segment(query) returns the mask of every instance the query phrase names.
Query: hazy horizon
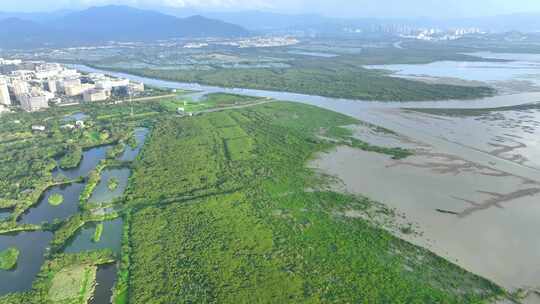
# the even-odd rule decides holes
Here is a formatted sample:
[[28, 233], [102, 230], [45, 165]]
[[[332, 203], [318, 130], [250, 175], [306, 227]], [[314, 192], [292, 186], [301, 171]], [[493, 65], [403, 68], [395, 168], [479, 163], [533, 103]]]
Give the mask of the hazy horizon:
[[9, 12], [48, 12], [67, 9], [81, 9], [93, 6], [110, 5], [110, 4], [125, 5], [149, 9], [158, 9], [166, 7], [192, 9], [204, 11], [241, 11], [256, 10], [280, 13], [301, 14], [317, 14], [332, 17], [359, 18], [364, 17], [387, 18], [414, 18], [425, 17], [449, 19], [453, 18], [478, 17], [520, 13], [540, 12], [540, 2], [535, 0], [516, 0], [511, 2], [504, 0], [480, 0], [473, 3], [467, 0], [456, 0], [451, 3], [443, 0], [428, 1], [424, 0], [410, 0], [405, 3], [400, 0], [361, 0], [357, 1], [345, 0], [326, 1], [318, 0], [311, 1], [305, 0], [157, 0], [27, 0], [22, 2], [17, 0], [4, 0], [0, 5], [0, 11]]

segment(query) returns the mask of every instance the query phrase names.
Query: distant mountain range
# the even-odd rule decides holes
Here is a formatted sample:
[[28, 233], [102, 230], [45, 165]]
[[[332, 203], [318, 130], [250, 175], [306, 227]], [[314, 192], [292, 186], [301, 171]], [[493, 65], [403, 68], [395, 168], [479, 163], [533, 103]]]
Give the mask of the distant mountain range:
[[478, 28], [485, 31], [497, 33], [515, 31], [527, 33], [540, 31], [540, 13], [517, 14], [488, 17], [439, 20], [427, 18], [390, 19], [374, 18], [340, 19], [308, 14], [297, 15], [255, 11], [231, 12], [208, 12], [184, 8], [154, 7], [155, 10], [134, 8], [126, 6], [101, 6], [79, 11], [64, 10], [47, 13], [0, 13], [0, 48], [27, 48], [49, 46], [68, 46], [93, 45], [110, 41], [126, 42], [163, 40], [177, 38], [228, 37], [238, 37], [262, 34], [302, 33], [308, 35], [327, 35], [332, 36], [365, 34], [370, 33], [376, 35], [394, 35], [404, 29], [435, 28], [441, 29], [464, 28]]
[[59, 12], [47, 14], [13, 14], [0, 13], [0, 18], [3, 16], [8, 18], [0, 20], [0, 48], [14, 48], [52, 46], [64, 46], [94, 44], [109, 41], [150, 41], [179, 38], [221, 37], [237, 37], [250, 35], [250, 32], [241, 26], [201, 16], [193, 16], [185, 18], [180, 18], [154, 11], [138, 9], [126, 6], [104, 6], [90, 8], [82, 11], [70, 12]]
[[255, 11], [231, 12], [206, 12], [186, 9], [158, 8], [162, 12], [177, 16], [185, 16], [189, 14], [199, 14], [210, 18], [214, 18], [239, 25], [251, 30], [260, 31], [300, 30], [307, 31], [311, 30], [320, 33], [341, 31], [345, 28], [371, 28], [397, 26], [436, 28], [444, 29], [474, 27], [491, 32], [508, 32], [512, 31], [529, 32], [540, 32], [540, 12], [492, 16], [472, 18], [437, 19], [427, 18], [365, 18], [345, 19], [306, 14], [297, 15]]

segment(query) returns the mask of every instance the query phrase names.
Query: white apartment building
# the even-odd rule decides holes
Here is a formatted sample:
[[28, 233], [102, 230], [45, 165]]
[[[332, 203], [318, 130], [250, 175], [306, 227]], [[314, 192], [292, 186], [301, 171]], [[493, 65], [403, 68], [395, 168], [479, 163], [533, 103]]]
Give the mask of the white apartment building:
[[54, 80], [48, 79], [50, 80], [46, 80], [44, 84], [47, 91], [48, 91], [54, 94], [55, 93], [57, 92], [57, 84], [56, 80]]
[[86, 90], [83, 94], [83, 100], [86, 102], [103, 101], [107, 99], [108, 97], [106, 90], [102, 89], [89, 89], [91, 90]]
[[13, 79], [11, 80], [11, 84], [9, 87], [11, 90], [16, 99], [20, 101], [22, 95], [29, 93], [30, 88], [27, 82], [19, 79]]
[[22, 109], [26, 111], [31, 112], [46, 108], [48, 108], [48, 101], [47, 96], [43, 94], [43, 95], [27, 93], [22, 95], [20, 100]]
[[8, 88], [6, 79], [4, 78], [0, 78], [0, 105], [8, 106], [11, 105], [11, 100]]

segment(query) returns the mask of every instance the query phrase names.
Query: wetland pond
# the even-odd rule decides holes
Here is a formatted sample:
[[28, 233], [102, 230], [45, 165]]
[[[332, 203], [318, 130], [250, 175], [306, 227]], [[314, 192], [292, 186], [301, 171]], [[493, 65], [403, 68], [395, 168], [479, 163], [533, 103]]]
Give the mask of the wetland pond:
[[106, 265], [102, 265], [98, 268], [96, 276], [96, 285], [93, 298], [89, 302], [89, 304], [104, 304], [111, 303], [111, 299], [113, 295], [113, 288], [116, 282], [117, 278], [117, 264], [108, 264]]
[[12, 292], [17, 292], [26, 290], [31, 288], [33, 280], [39, 272], [44, 260], [44, 255], [53, 236], [51, 232], [23, 232], [16, 234], [12, 234], [0, 235], [0, 251], [13, 247], [17, 248], [20, 252], [16, 268], [12, 270], [0, 270], [0, 296]]
[[[48, 232], [40, 231], [36, 232], [23, 232], [16, 234], [8, 234], [0, 235], [0, 251], [13, 247], [17, 248], [21, 252], [16, 268], [10, 271], [0, 270], [0, 296], [13, 292], [19, 292], [29, 290], [45, 259], [45, 254], [54, 234]], [[20, 224], [40, 224], [56, 220], [64, 220], [78, 212], [79, 208], [79, 197], [86, 184], [82, 183], [73, 183], [71, 184], [51, 187], [42, 194], [37, 204], [20, 217]], [[116, 254], [120, 253], [122, 237], [123, 221], [120, 217], [116, 219], [103, 222], [103, 229], [100, 240], [96, 242], [93, 241], [97, 223], [90, 223], [83, 226], [65, 246], [64, 252], [71, 253], [109, 248]], [[90, 199], [90, 203], [108, 202], [123, 195], [129, 179], [130, 169], [126, 168], [113, 168], [103, 170], [101, 181], [95, 189]], [[73, 180], [81, 176], [86, 177], [106, 156], [111, 146], [101, 146], [84, 151], [82, 161], [77, 168], [66, 170], [54, 169], [53, 176], [63, 175]], [[111, 290], [116, 280], [116, 264], [99, 267], [97, 275], [97, 284], [95, 297], [90, 303], [110, 303]], [[137, 147], [133, 148], [128, 147], [118, 159], [124, 161], [133, 161], [141, 150], [149, 130], [145, 128], [137, 128], [135, 134]], [[54, 207], [47, 201], [52, 194], [62, 194], [64, 203]], [[119, 184], [112, 190], [108, 190], [108, 181], [114, 177]], [[0, 219], [11, 216], [11, 210], [1, 209], [0, 214]], [[84, 118], [78, 116], [72, 118], [77, 119]]]
[[[93, 192], [88, 201], [88, 202], [92, 204], [99, 203], [105, 203], [113, 201], [113, 200], [122, 196], [127, 186], [131, 170], [127, 168], [117, 168], [113, 169], [104, 169], [101, 173], [101, 178], [98, 184], [95, 188]], [[109, 189], [109, 182], [114, 179], [119, 184], [113, 189]]]
[[[60, 220], [64, 220], [77, 212], [79, 207], [79, 200], [80, 194], [85, 186], [85, 183], [74, 183], [72, 184], [59, 186], [55, 186], [45, 191], [41, 196], [37, 204], [26, 211], [21, 217], [20, 223], [25, 224], [41, 224], [44, 222], [52, 223], [55, 219]], [[48, 202], [49, 197], [54, 194], [60, 194], [63, 198], [63, 203], [57, 206], [53, 206]]]
[[7, 219], [11, 217], [12, 211], [13, 210], [7, 209], [0, 209], [0, 222]]
[[89, 116], [85, 113], [81, 112], [77, 112], [69, 115], [66, 115], [63, 119], [64, 122], [75, 121], [82, 121], [86, 120]]
[[58, 167], [53, 172], [53, 176], [57, 176], [61, 175], [66, 177], [70, 179], [76, 179], [82, 176], [86, 177], [89, 173], [92, 170], [98, 165], [100, 161], [106, 158], [107, 153], [111, 148], [113, 146], [108, 145], [92, 148], [83, 152], [83, 156], [81, 162], [78, 167], [71, 169], [67, 169], [65, 170]]
[[120, 254], [122, 236], [123, 222], [122, 218], [118, 218], [111, 221], [104, 221], [102, 234], [100, 240], [96, 242], [93, 239], [97, 227], [97, 223], [89, 223], [82, 227], [73, 238], [69, 241], [64, 250], [65, 253], [77, 253], [85, 251], [104, 249], [109, 248], [116, 254]]
[[143, 146], [147, 136], [149, 132], [149, 128], [138, 128], [136, 129], [135, 130], [134, 135], [136, 143], [136, 147], [132, 147], [128, 145], [127, 145], [125, 150], [121, 156], [119, 158], [120, 161], [134, 161], [135, 159], [138, 155]]

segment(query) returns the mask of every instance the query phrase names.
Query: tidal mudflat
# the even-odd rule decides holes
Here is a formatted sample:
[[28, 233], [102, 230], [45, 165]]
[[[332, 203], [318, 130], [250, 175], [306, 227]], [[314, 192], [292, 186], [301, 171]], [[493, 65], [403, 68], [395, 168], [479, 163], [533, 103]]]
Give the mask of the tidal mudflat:
[[322, 155], [310, 165], [322, 172], [338, 177], [340, 181], [338, 187], [343, 191], [365, 195], [396, 209], [418, 227], [419, 236], [415, 234], [401, 236], [414, 243], [423, 246], [475, 273], [483, 276], [511, 290], [522, 288], [529, 289], [536, 288], [540, 282], [540, 273], [535, 265], [540, 254], [537, 229], [540, 212], [540, 182], [503, 171], [434, 149], [429, 145], [403, 138], [404, 144], [417, 144], [414, 156], [401, 160], [393, 160], [388, 157], [347, 147], [340, 147]]

